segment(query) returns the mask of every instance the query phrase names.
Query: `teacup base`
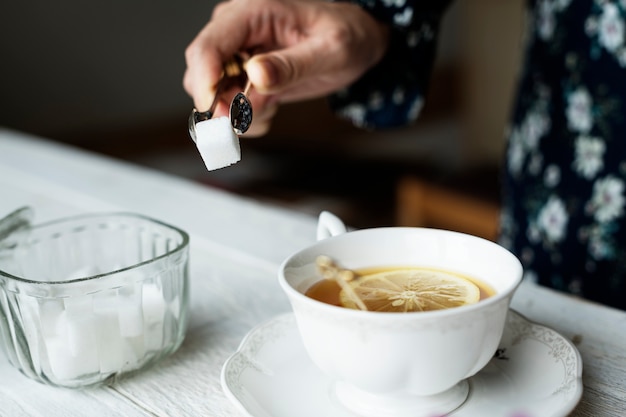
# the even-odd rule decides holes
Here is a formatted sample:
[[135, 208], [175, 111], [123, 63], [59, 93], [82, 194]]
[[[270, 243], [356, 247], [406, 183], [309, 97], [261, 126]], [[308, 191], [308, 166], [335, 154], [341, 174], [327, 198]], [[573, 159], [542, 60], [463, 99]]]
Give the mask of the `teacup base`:
[[369, 393], [343, 382], [335, 382], [332, 394], [341, 405], [361, 417], [429, 417], [446, 415], [461, 406], [466, 400], [469, 394], [469, 382], [462, 381], [448, 390], [438, 394], [430, 396], [402, 395], [381, 395]]

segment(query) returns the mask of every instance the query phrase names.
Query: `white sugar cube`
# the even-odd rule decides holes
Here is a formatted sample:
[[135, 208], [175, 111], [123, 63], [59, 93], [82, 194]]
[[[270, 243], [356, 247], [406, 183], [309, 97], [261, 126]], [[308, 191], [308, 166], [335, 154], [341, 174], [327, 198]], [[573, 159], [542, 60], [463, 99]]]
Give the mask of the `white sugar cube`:
[[123, 341], [120, 335], [120, 328], [117, 314], [113, 311], [108, 313], [101, 311], [99, 315], [97, 335], [99, 367], [102, 373], [110, 373], [118, 371], [123, 366], [124, 360]]
[[[128, 285], [118, 289], [117, 303], [116, 307], [120, 329], [120, 333], [122, 337], [134, 337], [142, 335], [143, 331], [142, 291], [140, 283], [135, 285]], [[128, 280], [134, 277], [129, 275]]]
[[78, 357], [88, 358], [90, 366], [97, 370], [97, 345], [96, 334], [99, 323], [95, 321], [93, 315], [83, 316], [77, 316], [71, 317], [68, 313], [66, 317], [67, 333], [67, 345], [72, 355]]
[[198, 122], [195, 127], [196, 133], [196, 144], [199, 152], [202, 157], [208, 171], [214, 170], [228, 166], [237, 162], [241, 159], [241, 154], [239, 138], [235, 132], [228, 117], [221, 117]]
[[123, 354], [124, 362], [122, 368], [127, 370], [134, 369], [140, 366], [141, 362], [145, 360], [146, 351], [145, 346], [144, 339], [143, 334], [142, 336], [130, 338], [123, 338]]
[[122, 337], [135, 337], [143, 334], [143, 310], [140, 301], [136, 301], [129, 297], [129, 298], [119, 303], [118, 310], [118, 317], [120, 329], [120, 333]]
[[163, 322], [165, 313], [167, 309], [167, 305], [163, 297], [162, 291], [158, 287], [157, 285], [151, 284], [147, 284], [143, 287], [142, 296], [143, 318], [146, 323], [150, 324]]
[[146, 350], [159, 350], [163, 343], [164, 336], [163, 331], [165, 316], [167, 309], [167, 304], [163, 298], [161, 290], [155, 285], [145, 285], [143, 289], [142, 299], [144, 326], [145, 324], [144, 335], [145, 339], [144, 341]]
[[53, 337], [58, 335], [59, 331], [59, 319], [64, 310], [64, 303], [62, 299], [39, 299], [39, 315], [41, 330], [43, 337]]
[[71, 316], [66, 310], [59, 315], [58, 331], [59, 337], [49, 337], [45, 339], [46, 348], [51, 369], [57, 379], [73, 379], [83, 375], [97, 373], [99, 369], [97, 354], [97, 343], [93, 327], [93, 321], [88, 317], [81, 317]]
[[59, 337], [51, 337], [46, 339], [46, 344], [48, 359], [54, 379], [63, 380], [71, 380], [94, 372], [94, 369], [90, 366], [89, 361], [83, 361], [83, 357], [77, 357], [72, 355], [67, 345], [67, 341]]

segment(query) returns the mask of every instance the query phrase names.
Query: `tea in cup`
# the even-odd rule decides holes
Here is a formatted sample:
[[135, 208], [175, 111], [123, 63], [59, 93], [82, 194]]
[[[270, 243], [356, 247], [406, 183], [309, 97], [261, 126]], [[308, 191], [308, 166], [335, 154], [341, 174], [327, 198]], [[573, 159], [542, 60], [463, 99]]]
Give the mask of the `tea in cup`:
[[[328, 212], [320, 214], [318, 242], [288, 257], [280, 267], [279, 282], [291, 303], [303, 344], [313, 363], [333, 379], [332, 398], [352, 412], [362, 416], [423, 416], [444, 415], [459, 407], [467, 398], [469, 390], [467, 379], [482, 369], [494, 355], [501, 339], [511, 298], [522, 279], [522, 267], [518, 259], [508, 251], [495, 243], [475, 236], [449, 231], [425, 228], [391, 227], [347, 231], [340, 220]], [[335, 302], [311, 297], [311, 288], [324, 282], [317, 263], [320, 256], [327, 257], [343, 269], [356, 272], [358, 276], [353, 282], [344, 282], [345, 289], [336, 290]], [[461, 299], [456, 305], [443, 305], [435, 309], [414, 307], [428, 299], [420, 290], [407, 290], [401, 285], [416, 276], [427, 276], [434, 283], [445, 281], [447, 286], [458, 291], [447, 299]], [[368, 294], [380, 294], [380, 285], [391, 293], [383, 307], [368, 298]], [[362, 311], [350, 295], [351, 290], [364, 302], [366, 311]]]

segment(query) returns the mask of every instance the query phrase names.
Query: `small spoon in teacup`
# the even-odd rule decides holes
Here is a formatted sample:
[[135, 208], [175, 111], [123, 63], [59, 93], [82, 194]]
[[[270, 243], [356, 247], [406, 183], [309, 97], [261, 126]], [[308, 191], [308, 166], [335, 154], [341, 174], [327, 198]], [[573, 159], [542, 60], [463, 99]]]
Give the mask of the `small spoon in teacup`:
[[335, 281], [345, 293], [356, 305], [361, 310], [367, 311], [368, 310], [366, 305], [356, 293], [350, 285], [349, 282], [357, 278], [357, 274], [354, 271], [342, 268], [333, 260], [329, 256], [321, 255], [316, 258], [316, 265], [321, 276], [326, 279]]

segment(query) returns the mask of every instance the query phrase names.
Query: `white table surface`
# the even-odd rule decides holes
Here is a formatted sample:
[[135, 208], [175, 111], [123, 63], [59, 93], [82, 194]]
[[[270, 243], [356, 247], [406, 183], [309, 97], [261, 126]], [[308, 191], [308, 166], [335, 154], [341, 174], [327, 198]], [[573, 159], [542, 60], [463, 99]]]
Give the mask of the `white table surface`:
[[[16, 132], [0, 128], [0, 217], [21, 206], [30, 205], [36, 210], [35, 223], [87, 212], [130, 211], [150, 216], [185, 229], [191, 236], [190, 264], [191, 308], [190, 326], [183, 344], [177, 352], [153, 368], [111, 386], [81, 390], [53, 388], [30, 380], [14, 369], [5, 358], [0, 357], [0, 416], [64, 416], [237, 416], [241, 415], [225, 396], [220, 385], [220, 374], [223, 363], [236, 349], [244, 335], [257, 324], [289, 310], [289, 306], [277, 283], [278, 266], [284, 258], [315, 240], [316, 218], [300, 213], [248, 199], [169, 175]], [[572, 416], [626, 416], [626, 313], [574, 298], [524, 282], [514, 297], [512, 307], [532, 320], [548, 326], [575, 341], [583, 359], [584, 394]]]

